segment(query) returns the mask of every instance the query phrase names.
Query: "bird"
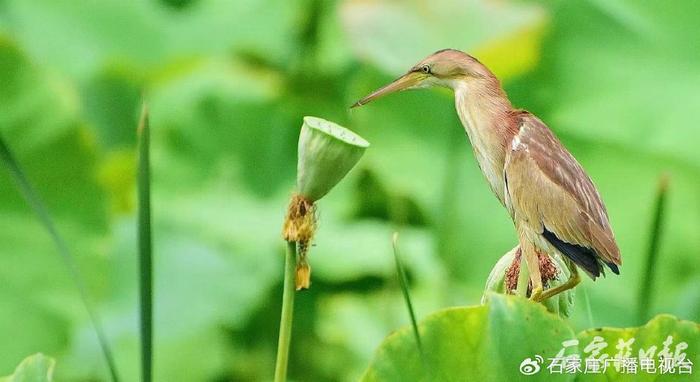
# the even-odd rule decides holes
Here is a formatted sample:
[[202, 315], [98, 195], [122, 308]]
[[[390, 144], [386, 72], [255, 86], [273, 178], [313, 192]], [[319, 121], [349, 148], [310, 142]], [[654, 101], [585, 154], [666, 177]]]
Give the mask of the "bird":
[[[576, 286], [581, 280], [577, 268], [581, 269], [594, 280], [605, 273], [606, 267], [618, 276], [622, 260], [610, 223], [606, 208], [595, 185], [582, 167], [544, 122], [528, 111], [513, 107], [498, 78], [475, 57], [456, 49], [443, 49], [430, 55], [413, 66], [407, 73], [356, 102], [351, 108], [359, 107], [386, 95], [404, 90], [441, 87], [453, 90], [456, 111], [469, 139], [477, 162], [491, 190], [506, 209], [512, 219], [518, 238], [516, 249], [520, 252], [529, 272], [531, 291], [529, 298], [535, 301], [543, 301]], [[561, 256], [570, 272], [568, 279], [556, 287], [544, 290], [539, 268], [539, 259], [542, 255]]]

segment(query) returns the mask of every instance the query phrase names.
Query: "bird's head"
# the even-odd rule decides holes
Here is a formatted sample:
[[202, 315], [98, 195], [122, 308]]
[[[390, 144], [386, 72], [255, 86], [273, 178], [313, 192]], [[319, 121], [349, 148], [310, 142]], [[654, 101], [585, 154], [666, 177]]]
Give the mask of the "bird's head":
[[445, 49], [437, 52], [427, 57], [415, 65], [405, 74], [389, 84], [373, 92], [355, 103], [351, 107], [361, 106], [385, 95], [404, 90], [424, 88], [438, 86], [453, 88], [472, 79], [487, 78], [493, 77], [489, 70], [473, 57], [461, 51], [450, 49]]

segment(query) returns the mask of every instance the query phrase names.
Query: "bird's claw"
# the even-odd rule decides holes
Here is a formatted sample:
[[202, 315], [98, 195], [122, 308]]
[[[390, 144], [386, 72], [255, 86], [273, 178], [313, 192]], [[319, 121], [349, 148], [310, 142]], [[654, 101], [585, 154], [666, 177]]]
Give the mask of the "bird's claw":
[[530, 296], [530, 300], [537, 302], [539, 302], [541, 301], [541, 297], [543, 290], [541, 287], [537, 287], [533, 289], [531, 294]]

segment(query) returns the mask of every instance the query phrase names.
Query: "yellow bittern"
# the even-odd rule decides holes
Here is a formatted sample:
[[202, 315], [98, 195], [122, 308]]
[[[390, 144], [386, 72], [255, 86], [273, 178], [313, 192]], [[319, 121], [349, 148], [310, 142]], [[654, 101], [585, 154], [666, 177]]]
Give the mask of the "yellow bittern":
[[[520, 258], [524, 258], [528, 269], [532, 291], [529, 297], [536, 301], [542, 301], [577, 285], [580, 281], [576, 266], [580, 267], [594, 280], [604, 272], [604, 264], [618, 275], [621, 258], [609, 221], [606, 209], [593, 183], [582, 167], [541, 120], [525, 110], [514, 109], [495, 75], [474, 57], [458, 50], [446, 49], [432, 54], [411, 68], [406, 74], [355, 103], [352, 107], [364, 105], [380, 97], [397, 91], [440, 86], [454, 90], [456, 110], [472, 145], [475, 157], [491, 189], [512, 217], [518, 235]], [[561, 285], [544, 291], [539, 266], [542, 255], [562, 256], [571, 272], [569, 279]]]

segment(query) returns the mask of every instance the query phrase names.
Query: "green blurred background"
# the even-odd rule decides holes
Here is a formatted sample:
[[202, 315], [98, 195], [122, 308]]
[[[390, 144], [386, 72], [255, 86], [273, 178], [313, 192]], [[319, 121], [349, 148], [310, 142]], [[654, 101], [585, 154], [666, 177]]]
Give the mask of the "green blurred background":
[[[475, 54], [499, 75], [514, 104], [540, 115], [586, 168], [605, 199], [624, 261], [620, 276], [581, 284], [572, 323], [576, 329], [605, 325], [632, 326], [640, 323], [635, 314], [659, 177], [669, 173], [670, 183], [652, 303], [652, 313], [666, 312], [700, 322], [700, 117], [700, 1], [573, 1], [187, 0], [140, 1], [0, 0], [0, 129], [66, 237], [96, 300], [124, 380], [136, 380], [138, 374], [137, 269], [135, 210], [135, 127], [144, 93], [152, 110], [155, 261], [155, 372], [157, 381], [258, 381], [272, 378], [281, 295], [283, 252], [280, 228], [295, 176], [296, 142], [303, 115], [314, 115], [342, 123], [373, 143], [358, 167], [320, 205], [320, 226], [310, 259], [314, 272], [312, 289], [298, 295], [289, 375], [295, 380], [344, 381], [357, 379], [385, 335], [409, 322], [394, 273], [390, 236], [398, 229], [418, 318], [442, 307], [478, 303], [491, 266], [517, 242], [507, 214], [490, 193], [476, 165], [448, 91], [407, 92], [350, 112], [350, 103], [400, 74], [426, 55], [448, 46]], [[18, 192], [5, 168], [0, 171], [0, 375], [9, 374], [24, 356], [40, 351], [58, 358], [57, 379], [69, 381], [106, 381], [106, 367], [76, 291], [49, 237]]]

